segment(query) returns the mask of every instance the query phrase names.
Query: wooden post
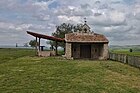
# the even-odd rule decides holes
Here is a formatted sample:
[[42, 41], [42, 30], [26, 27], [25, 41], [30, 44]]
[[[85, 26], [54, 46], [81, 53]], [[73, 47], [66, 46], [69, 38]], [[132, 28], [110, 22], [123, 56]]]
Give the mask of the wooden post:
[[36, 40], [35, 51], [37, 55], [37, 38], [36, 36]]
[[40, 37], [39, 40], [39, 47], [38, 45], [39, 48], [39, 52], [40, 50]]
[[58, 43], [56, 40], [55, 43], [56, 41], [55, 46], [56, 49], [55, 50], [56, 55], [58, 55], [57, 51]]

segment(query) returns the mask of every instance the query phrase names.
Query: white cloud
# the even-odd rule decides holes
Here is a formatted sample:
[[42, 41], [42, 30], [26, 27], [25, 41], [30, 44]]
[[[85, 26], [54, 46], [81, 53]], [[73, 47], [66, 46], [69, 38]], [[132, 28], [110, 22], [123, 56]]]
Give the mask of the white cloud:
[[58, 15], [58, 20], [62, 22], [62, 23], [66, 22], [67, 23], [73, 23], [74, 24], [82, 22], [81, 21], [81, 17], [79, 16], [72, 16], [60, 15], [59, 17]]
[[34, 6], [41, 9], [42, 10], [47, 10], [48, 8], [48, 4], [49, 3], [45, 2], [41, 1], [43, 2], [37, 2], [33, 3], [33, 7]]
[[112, 21], [116, 23], [123, 23], [125, 20], [125, 14], [121, 12], [115, 11], [111, 11], [110, 15], [109, 15]]
[[[132, 41], [131, 43], [138, 42], [135, 44], [140, 44], [139, 39], [140, 41], [140, 26], [139, 28], [140, 20], [140, 1], [138, 0], [127, 0], [129, 1], [119, 0], [69, 0], [19, 0], [0, 0], [0, 32], [1, 32], [0, 36], [0, 40], [4, 39], [3, 38], [3, 34], [7, 39], [9, 38], [14, 38], [12, 42], [19, 42], [23, 42], [25, 43], [28, 39], [32, 39], [27, 35], [25, 31], [30, 30], [41, 33], [46, 33], [50, 35], [54, 30], [55, 32], [55, 26], [60, 24], [64, 22], [68, 23], [75, 23], [73, 24], [81, 23], [83, 22], [83, 18], [86, 17], [87, 18], [87, 22], [91, 27], [91, 29], [98, 33], [104, 34], [108, 37], [112, 44], [123, 44], [127, 43], [127, 40]], [[5, 42], [9, 43], [9, 40], [5, 41]], [[4, 41], [0, 41], [1, 45]], [[11, 37], [7, 36], [12, 35]], [[27, 38], [25, 41], [25, 37]], [[51, 9], [50, 7], [51, 4]]]
[[111, 11], [105, 14], [103, 13], [104, 14], [100, 14], [97, 16], [98, 15], [90, 16], [89, 19], [89, 23], [94, 25], [107, 26], [115, 26], [122, 25], [126, 25], [126, 23], [125, 14], [117, 11]]

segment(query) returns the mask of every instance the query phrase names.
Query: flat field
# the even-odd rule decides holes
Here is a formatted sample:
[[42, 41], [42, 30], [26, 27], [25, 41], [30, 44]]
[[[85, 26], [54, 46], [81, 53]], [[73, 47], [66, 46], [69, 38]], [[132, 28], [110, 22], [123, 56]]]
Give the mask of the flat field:
[[0, 93], [140, 93], [140, 69], [124, 64], [118, 62], [110, 61], [102, 61], [80, 60], [67, 60], [61, 57], [51, 57], [47, 58], [41, 57], [37, 57], [35, 56], [35, 52], [33, 50], [25, 49], [0, 49]]
[[113, 50], [109, 52], [120, 54], [125, 54], [133, 56], [140, 56], [140, 51], [135, 51], [131, 52], [127, 49], [120, 49], [116, 50]]

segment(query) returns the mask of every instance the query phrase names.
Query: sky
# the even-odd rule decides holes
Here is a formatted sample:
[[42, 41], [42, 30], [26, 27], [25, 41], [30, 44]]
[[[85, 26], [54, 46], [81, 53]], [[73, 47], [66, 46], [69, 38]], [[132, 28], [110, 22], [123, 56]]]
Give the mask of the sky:
[[[31, 40], [35, 39], [35, 38], [27, 34], [26, 31], [31, 31], [43, 34], [50, 35], [56, 30], [56, 26], [65, 23], [77, 24], [84, 23], [84, 18], [88, 19], [87, 20], [87, 23], [95, 33], [103, 34], [108, 38], [110, 46], [111, 45], [140, 45], [140, 0], [0, 0], [0, 45], [12, 45], [12, 46], [16, 45], [16, 43], [20, 45], [23, 45]], [[42, 42], [47, 42], [44, 40], [42, 40]]]

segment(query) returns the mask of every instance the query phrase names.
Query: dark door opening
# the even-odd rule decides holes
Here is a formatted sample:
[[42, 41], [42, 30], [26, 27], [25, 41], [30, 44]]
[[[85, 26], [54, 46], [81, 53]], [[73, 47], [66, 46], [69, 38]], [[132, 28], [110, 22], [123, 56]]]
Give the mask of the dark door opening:
[[91, 58], [91, 45], [80, 45], [80, 58]]

